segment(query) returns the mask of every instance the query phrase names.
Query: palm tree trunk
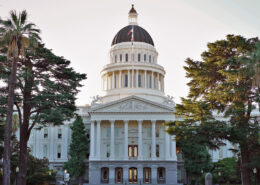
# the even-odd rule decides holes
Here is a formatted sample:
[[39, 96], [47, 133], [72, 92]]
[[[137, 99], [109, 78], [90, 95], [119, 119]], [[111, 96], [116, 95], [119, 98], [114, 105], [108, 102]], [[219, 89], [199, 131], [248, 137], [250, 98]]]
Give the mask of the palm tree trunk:
[[3, 184], [6, 185], [10, 185], [10, 173], [11, 175], [10, 162], [11, 151], [10, 146], [11, 142], [12, 122], [13, 109], [14, 101], [14, 96], [16, 81], [17, 61], [19, 59], [15, 58], [14, 59], [12, 63], [12, 70], [11, 70], [9, 86], [8, 99], [7, 112], [5, 124], [4, 143], [4, 149], [3, 168], [3, 172], [4, 170], [3, 177]]

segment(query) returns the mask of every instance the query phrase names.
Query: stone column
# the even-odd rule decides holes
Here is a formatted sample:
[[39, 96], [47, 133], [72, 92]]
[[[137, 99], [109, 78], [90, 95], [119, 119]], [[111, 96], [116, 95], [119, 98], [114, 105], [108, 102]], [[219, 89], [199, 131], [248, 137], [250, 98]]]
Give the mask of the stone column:
[[124, 159], [127, 160], [128, 160], [128, 120], [124, 120]]
[[[166, 160], [170, 159], [170, 137], [168, 133], [166, 132], [165, 133], [165, 158]], [[168, 129], [168, 126], [166, 126], [165, 129], [166, 130]]]
[[138, 160], [142, 160], [143, 158], [142, 147], [143, 149], [142, 142], [142, 123], [143, 121], [142, 120], [138, 120]]
[[95, 121], [91, 120], [91, 124], [90, 137], [90, 159], [93, 159], [95, 154]]
[[152, 165], [151, 168], [151, 178], [152, 184], [157, 184], [157, 167], [159, 166], [155, 165]]
[[134, 69], [132, 69], [132, 78], [131, 85], [132, 83], [132, 88], [134, 88]]
[[96, 144], [97, 144], [96, 153], [96, 157], [99, 161], [100, 157], [100, 148], [101, 142], [100, 127], [100, 122], [102, 121], [97, 121], [97, 137], [96, 142], [97, 140]]
[[109, 88], [109, 73], [107, 73], [107, 91]]
[[120, 69], [119, 76], [119, 88], [122, 88], [122, 71]]
[[174, 135], [172, 136], [171, 137], [171, 160], [177, 161], [176, 148], [176, 144], [175, 135]]
[[130, 70], [128, 70], [128, 76], [127, 81], [128, 79], [128, 85], [127, 83], [128, 87], [127, 85], [128, 89], [130, 86]]
[[151, 73], [151, 88], [154, 89], [154, 76], [153, 71], [151, 71], [152, 75]]
[[113, 70], [112, 75], [112, 82], [111, 89], [114, 89], [115, 87], [115, 72]]
[[123, 169], [123, 184], [128, 184], [129, 174], [129, 166], [124, 166]]
[[156, 130], [155, 131], [156, 124], [156, 120], [152, 120], [152, 147], [151, 145], [152, 155], [151, 156], [154, 161], [156, 158], [156, 134], [155, 136]]
[[164, 93], [164, 76], [162, 76], [162, 90]]
[[138, 85], [138, 75], [139, 73], [137, 69], [136, 71], [136, 88], [140, 87]]
[[144, 74], [144, 88], [147, 88], [147, 71], [145, 69]]
[[111, 122], [110, 120], [111, 128], [111, 135], [110, 140], [111, 138], [110, 143], [110, 159], [113, 160], [114, 158], [114, 150], [115, 152], [114, 145], [115, 147], [114, 138], [114, 125], [115, 121], [113, 119]]

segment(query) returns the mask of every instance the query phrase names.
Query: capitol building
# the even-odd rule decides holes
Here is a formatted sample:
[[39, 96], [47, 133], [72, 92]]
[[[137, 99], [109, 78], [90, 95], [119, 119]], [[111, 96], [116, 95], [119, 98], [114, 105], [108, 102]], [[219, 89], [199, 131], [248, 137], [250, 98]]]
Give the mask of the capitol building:
[[[108, 63], [101, 71], [102, 87], [105, 96], [95, 96], [90, 105], [78, 107], [77, 113], [82, 117], [90, 139], [90, 153], [86, 160], [86, 168], [85, 181], [92, 185], [97, 184], [160, 184], [175, 185], [185, 183], [185, 171], [183, 166], [183, 162], [176, 146], [175, 135], [171, 136], [165, 132], [166, 128], [165, 123], [175, 120], [174, 111], [174, 103], [170, 95], [166, 95], [164, 91], [165, 87], [164, 81], [166, 74], [164, 67], [160, 65], [158, 58], [158, 52], [151, 36], [145, 29], [138, 25], [138, 14], [133, 5], [129, 12], [128, 17], [128, 25], [118, 31], [112, 41]], [[28, 146], [31, 148], [31, 154], [38, 158], [48, 158], [50, 163], [50, 168], [61, 172], [63, 164], [68, 160], [69, 145], [71, 141], [71, 133], [70, 126], [74, 120], [71, 120], [60, 126], [51, 126], [43, 128], [39, 130], [34, 129], [30, 137]], [[233, 147], [228, 144], [217, 151], [210, 151], [213, 160], [216, 161], [221, 158], [233, 156], [232, 152], [227, 149]]]

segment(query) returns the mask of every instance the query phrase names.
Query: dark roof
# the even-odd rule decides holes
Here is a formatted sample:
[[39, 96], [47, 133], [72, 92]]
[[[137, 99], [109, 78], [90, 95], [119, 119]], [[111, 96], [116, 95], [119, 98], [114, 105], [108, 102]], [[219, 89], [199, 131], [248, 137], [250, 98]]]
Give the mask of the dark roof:
[[131, 42], [131, 35], [130, 31], [132, 28], [133, 26], [134, 34], [134, 42], [142, 42], [153, 45], [154, 47], [154, 43], [150, 35], [146, 30], [141, 27], [137, 25], [128, 25], [120, 30], [115, 36], [112, 42], [111, 46], [112, 46], [119, 43], [126, 42]]
[[133, 13], [137, 14], [136, 10], [134, 9], [134, 5], [132, 3], [132, 7], [130, 11], [129, 12], [129, 13]]

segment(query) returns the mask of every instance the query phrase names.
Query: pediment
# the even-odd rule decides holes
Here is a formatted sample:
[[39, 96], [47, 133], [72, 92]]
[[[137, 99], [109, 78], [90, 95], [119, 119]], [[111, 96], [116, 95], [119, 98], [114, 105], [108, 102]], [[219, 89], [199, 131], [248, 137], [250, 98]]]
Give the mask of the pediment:
[[99, 106], [92, 109], [92, 112], [131, 112], [129, 113], [133, 112], [137, 113], [144, 112], [173, 112], [173, 109], [162, 104], [161, 104], [144, 99], [139, 97], [133, 96], [112, 102], [105, 104]]

